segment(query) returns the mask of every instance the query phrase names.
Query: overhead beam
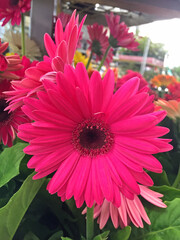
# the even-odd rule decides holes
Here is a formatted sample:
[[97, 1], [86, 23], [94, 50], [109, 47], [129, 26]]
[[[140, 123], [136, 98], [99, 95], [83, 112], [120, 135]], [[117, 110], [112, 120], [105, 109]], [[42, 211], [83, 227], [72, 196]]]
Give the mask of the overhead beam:
[[[157, 20], [151, 17], [152, 16], [145, 14], [147, 15], [141, 14], [142, 15], [132, 14], [134, 13], [126, 15], [121, 15], [121, 23], [122, 21], [124, 22], [129, 26], [135, 26], [151, 22], [155, 20]], [[88, 14], [85, 23], [85, 25], [90, 25], [95, 23], [96, 22], [105, 26], [107, 26], [107, 22], [105, 18], [104, 14], [94, 14], [92, 15]], [[83, 13], [81, 14], [80, 15], [80, 19], [82, 19], [84, 15]]]
[[149, 14], [153, 16], [159, 17], [159, 19], [175, 18], [179, 18], [180, 16], [180, 2], [176, 0], [127, 0], [78, 0], [63, 0], [63, 2], [72, 2], [73, 4], [78, 3], [85, 3], [94, 4], [98, 3], [102, 5], [117, 7], [131, 11], [136, 11], [143, 12]]

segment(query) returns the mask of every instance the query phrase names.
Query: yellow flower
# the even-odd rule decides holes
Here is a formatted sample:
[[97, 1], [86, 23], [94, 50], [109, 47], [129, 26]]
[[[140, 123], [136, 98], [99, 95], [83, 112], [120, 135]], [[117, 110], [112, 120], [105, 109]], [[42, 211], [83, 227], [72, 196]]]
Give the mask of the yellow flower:
[[[179, 102], [175, 100], [171, 100], [167, 101], [163, 99], [159, 99], [158, 101], [155, 101], [155, 105], [160, 107], [160, 110], [161, 109], [165, 110], [167, 112], [167, 116], [170, 118], [172, 118], [175, 122], [176, 118], [180, 118], [180, 102]], [[158, 109], [156, 110], [159, 110], [159, 108]]]
[[150, 80], [150, 82], [154, 87], [158, 87], [162, 86], [166, 87], [170, 84], [177, 82], [176, 78], [174, 76], [164, 75], [158, 75], [154, 76], [154, 78]]
[[6, 56], [10, 56], [16, 54], [12, 52], [9, 52], [4, 55]]
[[[74, 66], [76, 66], [78, 62], [81, 62], [86, 66], [88, 62], [89, 58], [85, 57], [81, 52], [77, 51], [76, 50], [74, 57]], [[92, 67], [91, 63], [88, 68], [89, 69], [93, 68]]]

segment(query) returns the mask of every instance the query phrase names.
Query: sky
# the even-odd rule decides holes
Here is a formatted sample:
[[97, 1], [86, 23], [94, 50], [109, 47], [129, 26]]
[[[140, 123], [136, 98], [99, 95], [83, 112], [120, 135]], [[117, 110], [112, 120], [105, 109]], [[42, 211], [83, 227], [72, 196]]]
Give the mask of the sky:
[[179, 67], [180, 65], [180, 19], [170, 19], [172, 20], [168, 20], [156, 21], [148, 24], [140, 25], [139, 28], [139, 35], [142, 36], [146, 36], [150, 38], [153, 43], [163, 43], [164, 45], [164, 49], [168, 51], [168, 54], [165, 59], [165, 67], [173, 68], [174, 67]]

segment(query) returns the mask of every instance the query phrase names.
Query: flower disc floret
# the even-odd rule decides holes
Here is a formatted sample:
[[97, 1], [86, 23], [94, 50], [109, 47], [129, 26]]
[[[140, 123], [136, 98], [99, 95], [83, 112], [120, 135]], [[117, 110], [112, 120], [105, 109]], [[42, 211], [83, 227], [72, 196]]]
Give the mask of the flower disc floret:
[[91, 119], [83, 121], [82, 123], [78, 124], [74, 131], [73, 132], [73, 144], [75, 149], [79, 151], [82, 156], [90, 156], [94, 157], [101, 154], [102, 155], [108, 153], [112, 147], [114, 142], [114, 138], [113, 135], [110, 130], [108, 125], [106, 124], [101, 120], [96, 117]]

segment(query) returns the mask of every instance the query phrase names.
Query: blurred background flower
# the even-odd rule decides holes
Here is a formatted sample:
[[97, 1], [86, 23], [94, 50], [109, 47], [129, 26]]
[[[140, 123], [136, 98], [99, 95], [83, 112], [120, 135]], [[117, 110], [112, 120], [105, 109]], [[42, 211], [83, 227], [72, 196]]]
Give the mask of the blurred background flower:
[[154, 78], [151, 79], [150, 82], [151, 83], [153, 87], [166, 87], [170, 85], [171, 84], [175, 83], [177, 81], [175, 77], [173, 76], [161, 74], [157, 75], [155, 75]]
[[19, 77], [15, 74], [11, 72], [22, 69], [23, 67], [21, 63], [21, 59], [20, 59], [19, 55], [14, 55], [4, 56], [3, 54], [7, 49], [9, 44], [7, 42], [3, 43], [1, 43], [1, 38], [0, 41], [0, 81], [6, 78], [7, 79], [19, 79]]
[[6, 145], [9, 147], [11, 147], [18, 131], [18, 128], [21, 124], [29, 122], [29, 118], [24, 114], [20, 108], [15, 110], [14, 112], [10, 112], [7, 110], [5, 110], [8, 105], [8, 104], [6, 101], [6, 96], [4, 92], [7, 91], [8, 91], [12, 88], [11, 87], [10, 81], [9, 81], [5, 79], [0, 82], [0, 141], [2, 141], [4, 145]]
[[[22, 48], [21, 39], [21, 35], [19, 32], [7, 31], [6, 31], [3, 36], [3, 40], [9, 42], [9, 48], [10, 52], [16, 53], [20, 55], [22, 55]], [[25, 47], [26, 57], [32, 60], [38, 59], [43, 56], [42, 55], [42, 54], [39, 47], [38, 46], [35, 41], [30, 39], [26, 33], [25, 37], [25, 41], [26, 43]]]
[[0, 2], [0, 20], [4, 19], [2, 26], [3, 26], [9, 22], [10, 20], [11, 24], [11, 25], [15, 25], [15, 24], [19, 25], [21, 22], [21, 14], [26, 12], [30, 10], [31, 6], [31, 0], [3, 0], [1, 1]]

